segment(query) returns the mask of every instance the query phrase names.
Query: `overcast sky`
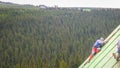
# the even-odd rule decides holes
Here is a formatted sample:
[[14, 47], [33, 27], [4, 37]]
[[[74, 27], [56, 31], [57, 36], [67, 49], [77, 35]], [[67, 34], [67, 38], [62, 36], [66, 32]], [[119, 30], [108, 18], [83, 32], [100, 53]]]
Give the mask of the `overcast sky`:
[[19, 4], [27, 4], [38, 5], [42, 5], [51, 6], [49, 7], [56, 5], [58, 5], [58, 7], [95, 7], [110, 8], [120, 8], [120, 0], [0, 0], [1, 1], [7, 2], [11, 2]]

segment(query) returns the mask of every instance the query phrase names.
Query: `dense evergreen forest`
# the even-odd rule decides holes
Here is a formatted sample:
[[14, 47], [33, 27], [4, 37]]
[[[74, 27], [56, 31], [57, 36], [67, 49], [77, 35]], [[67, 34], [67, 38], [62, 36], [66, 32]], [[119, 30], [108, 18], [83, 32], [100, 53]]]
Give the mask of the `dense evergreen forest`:
[[91, 49], [96, 39], [97, 39], [102, 36], [102, 37], [106, 38], [120, 23], [120, 9], [111, 9], [103, 8], [105, 9], [99, 8], [92, 8], [91, 11], [74, 10], [70, 9], [42, 9], [38, 7], [30, 7], [14, 5], [15, 6], [4, 5], [0, 4], [0, 68], [77, 68], [89, 55], [91, 51]]

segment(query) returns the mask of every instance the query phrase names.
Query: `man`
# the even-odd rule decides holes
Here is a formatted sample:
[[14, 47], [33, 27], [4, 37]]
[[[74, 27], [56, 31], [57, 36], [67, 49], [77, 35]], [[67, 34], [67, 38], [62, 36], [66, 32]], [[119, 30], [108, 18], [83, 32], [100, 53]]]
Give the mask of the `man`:
[[107, 43], [103, 40], [105, 39], [101, 37], [101, 38], [97, 40], [94, 44], [92, 48], [92, 51], [89, 57], [87, 62], [85, 64], [90, 62], [93, 56], [100, 51], [102, 46], [103, 46], [104, 43]]
[[118, 60], [119, 62], [120, 54], [120, 40], [118, 40], [117, 47], [117, 54], [118, 52], [117, 56], [114, 52], [113, 55], [117, 62]]

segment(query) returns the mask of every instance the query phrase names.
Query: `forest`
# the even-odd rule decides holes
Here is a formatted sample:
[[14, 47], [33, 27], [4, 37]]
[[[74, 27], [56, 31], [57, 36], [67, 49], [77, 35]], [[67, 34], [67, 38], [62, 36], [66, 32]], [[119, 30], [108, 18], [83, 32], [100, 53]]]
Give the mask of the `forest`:
[[92, 11], [85, 11], [68, 9], [66, 8], [68, 10], [62, 9], [43, 9], [38, 7], [32, 6], [18, 5], [14, 5], [0, 4], [0, 68], [78, 68], [79, 65], [83, 63], [85, 59], [89, 56], [92, 47], [95, 41], [101, 37], [102, 37], [106, 38], [120, 23], [120, 9], [102, 8], [88, 8]]

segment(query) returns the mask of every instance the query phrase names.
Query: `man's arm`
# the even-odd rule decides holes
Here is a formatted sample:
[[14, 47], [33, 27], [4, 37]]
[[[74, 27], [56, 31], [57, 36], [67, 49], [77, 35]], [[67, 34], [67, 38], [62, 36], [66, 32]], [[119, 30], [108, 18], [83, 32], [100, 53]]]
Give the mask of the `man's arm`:
[[110, 40], [108, 39], [109, 40], [104, 40], [103, 42], [104, 44], [108, 42]]

